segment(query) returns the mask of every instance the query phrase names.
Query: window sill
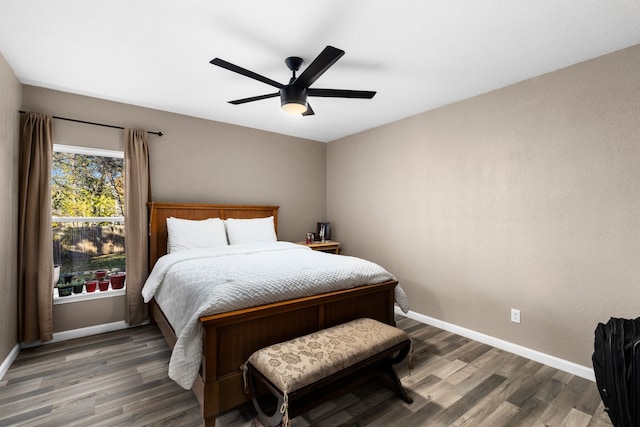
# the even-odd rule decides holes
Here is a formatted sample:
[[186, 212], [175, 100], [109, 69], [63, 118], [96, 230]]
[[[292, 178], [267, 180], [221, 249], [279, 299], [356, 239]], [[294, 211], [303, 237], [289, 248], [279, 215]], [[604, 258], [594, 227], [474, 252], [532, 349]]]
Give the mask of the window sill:
[[58, 297], [58, 289], [54, 287], [53, 298], [53, 305], [79, 302], [120, 296], [124, 296], [126, 292], [126, 285], [124, 288], [115, 290], [111, 289], [105, 291], [101, 291], [97, 290], [89, 293], [85, 290], [80, 294], [72, 294], [68, 296], [62, 297]]

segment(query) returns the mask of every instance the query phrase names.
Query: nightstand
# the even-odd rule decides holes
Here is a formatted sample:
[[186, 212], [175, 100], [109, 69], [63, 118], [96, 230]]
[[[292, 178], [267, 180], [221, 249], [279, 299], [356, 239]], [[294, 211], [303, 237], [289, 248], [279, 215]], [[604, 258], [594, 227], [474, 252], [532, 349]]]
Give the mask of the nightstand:
[[296, 242], [298, 244], [302, 245], [307, 246], [314, 250], [319, 251], [332, 253], [339, 254], [339, 250], [340, 242], [327, 240], [323, 242], [319, 241], [315, 241], [309, 244], [304, 241]]

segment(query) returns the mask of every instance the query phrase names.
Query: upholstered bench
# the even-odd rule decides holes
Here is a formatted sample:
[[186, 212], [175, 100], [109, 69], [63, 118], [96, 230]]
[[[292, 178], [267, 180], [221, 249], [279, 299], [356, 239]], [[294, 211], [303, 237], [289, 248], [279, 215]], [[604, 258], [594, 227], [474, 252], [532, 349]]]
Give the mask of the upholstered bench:
[[[254, 404], [263, 421], [272, 427], [282, 422], [283, 427], [288, 427], [290, 419], [320, 403], [341, 394], [375, 376], [382, 376], [390, 387], [406, 402], [412, 403], [412, 399], [408, 396], [392, 366], [405, 358], [411, 349], [411, 342], [406, 333], [397, 328], [372, 319], [359, 319], [264, 348], [253, 353], [243, 367], [245, 378], [245, 388], [252, 390]], [[278, 399], [273, 415], [268, 415], [261, 407], [256, 397], [256, 391], [258, 386], [263, 386]]]

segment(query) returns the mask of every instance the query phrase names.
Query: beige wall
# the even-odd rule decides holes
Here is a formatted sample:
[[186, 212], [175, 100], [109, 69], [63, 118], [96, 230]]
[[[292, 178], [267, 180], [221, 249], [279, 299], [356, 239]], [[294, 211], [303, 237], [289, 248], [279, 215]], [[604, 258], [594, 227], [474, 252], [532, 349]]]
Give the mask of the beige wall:
[[17, 250], [18, 228], [18, 180], [19, 156], [18, 147], [19, 111], [21, 103], [21, 85], [14, 73], [2, 55], [0, 53], [0, 228], [1, 232], [0, 249], [0, 363], [6, 358], [17, 342]]
[[[23, 109], [82, 120], [162, 131], [163, 137], [151, 136], [150, 157], [153, 199], [157, 201], [203, 203], [231, 203], [279, 205], [279, 240], [302, 240], [306, 232], [314, 230], [316, 222], [325, 218], [326, 194], [326, 144], [181, 115], [30, 86], [23, 86]], [[87, 146], [97, 148], [123, 150], [123, 131], [54, 119], [54, 144]], [[124, 299], [115, 298], [98, 302], [109, 315], [92, 316], [92, 307], [87, 303], [76, 303], [57, 306], [54, 311], [54, 328], [55, 332], [124, 319], [119, 304], [124, 304]]]
[[[640, 50], [637, 46], [328, 144], [327, 155], [327, 212], [336, 239], [342, 241], [346, 252], [377, 261], [394, 273], [409, 295], [413, 311], [590, 367], [595, 324], [612, 316], [640, 317]], [[522, 324], [510, 323], [511, 307], [521, 309]]]

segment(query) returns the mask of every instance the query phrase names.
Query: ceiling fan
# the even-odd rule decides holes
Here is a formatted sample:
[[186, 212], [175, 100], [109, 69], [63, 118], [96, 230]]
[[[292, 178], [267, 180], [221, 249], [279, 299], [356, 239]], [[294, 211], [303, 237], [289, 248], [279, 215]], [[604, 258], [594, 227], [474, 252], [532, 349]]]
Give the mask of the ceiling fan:
[[323, 89], [309, 88], [312, 84], [336, 62], [346, 52], [328, 45], [297, 78], [296, 73], [304, 62], [301, 57], [289, 57], [285, 59], [285, 63], [292, 72], [292, 76], [288, 84], [284, 85], [261, 75], [218, 58], [214, 58], [210, 63], [226, 69], [254, 79], [279, 89], [278, 92], [246, 98], [229, 101], [229, 103], [236, 105], [280, 96], [282, 109], [286, 112], [305, 116], [314, 115], [314, 111], [307, 101], [307, 96], [324, 97], [370, 99], [377, 93], [374, 91], [348, 90], [336, 89]]

